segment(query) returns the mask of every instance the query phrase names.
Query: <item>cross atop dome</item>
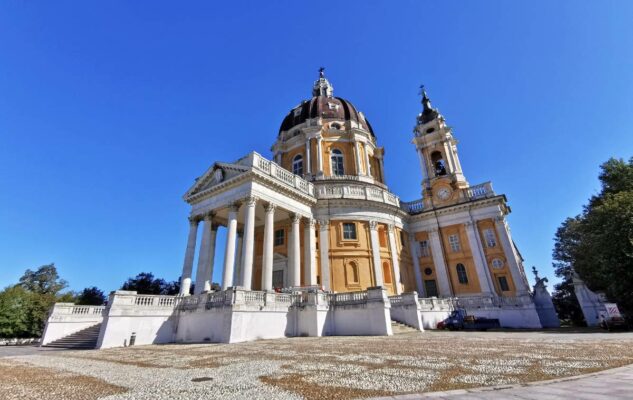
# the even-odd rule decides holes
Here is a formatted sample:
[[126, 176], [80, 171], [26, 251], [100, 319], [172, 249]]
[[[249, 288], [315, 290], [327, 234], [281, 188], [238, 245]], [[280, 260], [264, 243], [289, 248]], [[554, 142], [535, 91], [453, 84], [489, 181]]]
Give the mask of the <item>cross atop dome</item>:
[[314, 97], [318, 96], [333, 97], [333, 87], [327, 79], [325, 78], [324, 74], [325, 68], [320, 66], [319, 71], [319, 79], [315, 82], [313, 87], [312, 94]]

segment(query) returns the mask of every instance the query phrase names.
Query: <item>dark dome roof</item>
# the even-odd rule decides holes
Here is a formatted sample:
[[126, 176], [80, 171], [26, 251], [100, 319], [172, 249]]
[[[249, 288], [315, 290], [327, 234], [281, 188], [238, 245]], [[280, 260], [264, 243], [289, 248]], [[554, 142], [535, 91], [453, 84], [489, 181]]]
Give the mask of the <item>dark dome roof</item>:
[[314, 83], [311, 100], [305, 101], [290, 111], [281, 124], [279, 132], [286, 131], [305, 122], [306, 120], [320, 117], [326, 120], [330, 120], [353, 121], [358, 123], [361, 127], [369, 132], [374, 136], [373, 130], [370, 124], [350, 102], [342, 98], [333, 96], [333, 88], [329, 81], [324, 77], [324, 68], [319, 69], [319, 79]]
[[298, 106], [291, 110], [284, 119], [280, 127], [279, 132], [286, 131], [304, 122], [309, 119], [320, 117], [326, 120], [332, 120], [353, 121], [358, 123], [364, 129], [374, 135], [374, 132], [368, 120], [361, 115], [353, 105], [348, 101], [339, 97], [331, 97], [318, 95], [314, 97], [310, 100], [304, 101]]

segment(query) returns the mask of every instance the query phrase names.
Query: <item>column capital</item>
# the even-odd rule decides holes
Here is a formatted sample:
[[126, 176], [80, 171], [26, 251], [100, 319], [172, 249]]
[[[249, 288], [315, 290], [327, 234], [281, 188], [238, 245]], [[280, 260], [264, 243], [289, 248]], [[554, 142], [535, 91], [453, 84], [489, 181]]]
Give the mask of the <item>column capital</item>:
[[203, 218], [205, 222], [212, 222], [213, 218], [215, 217], [215, 213], [211, 211], [204, 214]]
[[474, 224], [474, 221], [466, 221], [464, 224], [465, 227], [469, 228], [473, 228]]
[[369, 226], [371, 230], [376, 230], [378, 226], [378, 222], [374, 220], [370, 220], [369, 222]]
[[191, 226], [197, 226], [199, 223], [201, 219], [199, 215], [191, 215], [193, 216], [189, 216], [188, 219]]
[[388, 230], [391, 234], [392, 233], [395, 231], [395, 225], [393, 224], [388, 224]]
[[301, 215], [296, 213], [292, 213], [291, 215], [290, 213], [290, 218], [293, 224], [299, 223], [302, 217]]
[[325, 219], [321, 219], [323, 220], [319, 220], [318, 223], [319, 224], [321, 229], [329, 229], [330, 221]]
[[506, 222], [505, 217], [504, 215], [499, 215], [494, 218], [494, 219], [496, 223], [504, 223]]
[[429, 229], [428, 230], [429, 233], [433, 234], [437, 234], [439, 232], [439, 228], [438, 226], [434, 226]]
[[229, 212], [233, 212], [237, 213], [238, 212], [241, 205], [241, 203], [237, 202], [235, 202], [228, 205], [229, 211]]
[[306, 217], [306, 223], [312, 230], [316, 225], [316, 220], [310, 217]]
[[243, 204], [244, 204], [250, 207], [255, 206], [258, 200], [260, 200], [256, 197], [254, 196], [250, 196], [243, 199]]
[[273, 203], [271, 202], [269, 202], [265, 204], [265, 210], [267, 213], [274, 212], [277, 206]]

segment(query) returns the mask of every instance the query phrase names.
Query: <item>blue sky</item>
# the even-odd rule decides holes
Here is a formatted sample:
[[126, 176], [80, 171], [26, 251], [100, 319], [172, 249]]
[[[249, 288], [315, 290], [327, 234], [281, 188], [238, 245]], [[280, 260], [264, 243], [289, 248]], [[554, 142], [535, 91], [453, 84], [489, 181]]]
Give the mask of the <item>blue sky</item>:
[[[231, 161], [255, 149], [267, 157], [285, 113], [308, 96], [319, 66], [323, 65], [337, 95], [349, 99], [369, 118], [386, 153], [385, 169], [389, 187], [405, 201], [420, 198], [420, 173], [411, 138], [416, 115], [420, 110], [418, 86], [424, 82], [433, 102], [454, 129], [465, 174], [471, 185], [491, 180], [497, 192], [506, 194], [513, 211], [509, 218], [513, 236], [529, 266], [535, 265], [552, 280], [551, 253], [555, 229], [567, 217], [578, 213], [586, 199], [598, 190], [598, 165], [610, 157], [633, 156], [633, 3], [628, 1], [436, 2], [420, 1], [274, 2], [183, 2], [7, 1], [0, 3], [0, 288], [17, 281], [25, 269], [53, 262], [74, 291], [94, 284], [106, 291], [115, 290], [128, 277], [145, 270], [170, 280], [179, 277], [186, 243], [188, 208], [180, 196], [216, 160]], [[222, 265], [222, 251], [217, 251], [216, 265]]]

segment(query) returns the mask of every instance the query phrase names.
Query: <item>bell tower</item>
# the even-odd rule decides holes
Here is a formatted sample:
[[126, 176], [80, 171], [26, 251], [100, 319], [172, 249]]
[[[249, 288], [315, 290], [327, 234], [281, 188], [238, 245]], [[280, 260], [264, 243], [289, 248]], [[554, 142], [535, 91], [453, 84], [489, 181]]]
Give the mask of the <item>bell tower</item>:
[[432, 107], [430, 100], [423, 85], [420, 93], [422, 97], [421, 103], [423, 108], [422, 112], [417, 116], [417, 121], [414, 131], [413, 143], [416, 147], [422, 173], [422, 195], [426, 208], [458, 201], [463, 194], [463, 189], [469, 186], [463, 174], [457, 151], [457, 140], [453, 137], [451, 128], [445, 124], [445, 120], [438, 110]]

